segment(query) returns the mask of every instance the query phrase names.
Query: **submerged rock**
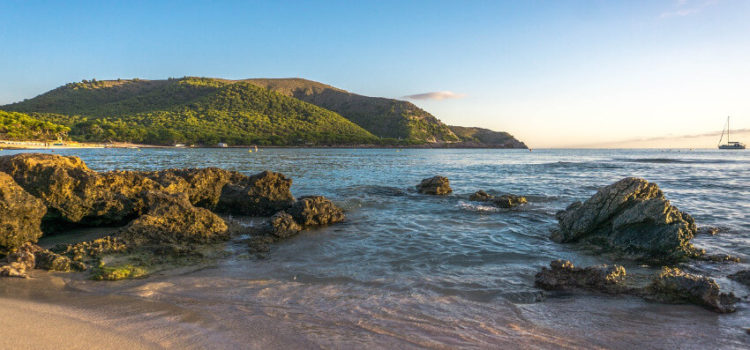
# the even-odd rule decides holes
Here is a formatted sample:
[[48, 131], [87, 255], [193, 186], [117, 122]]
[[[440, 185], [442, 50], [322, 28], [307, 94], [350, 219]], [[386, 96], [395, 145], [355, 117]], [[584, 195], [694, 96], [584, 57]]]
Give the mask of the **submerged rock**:
[[507, 209], [516, 207], [522, 204], [528, 203], [526, 197], [508, 194], [502, 195], [494, 198], [493, 203], [499, 207]]
[[287, 209], [294, 202], [294, 198], [291, 193], [290, 189], [292, 180], [279, 173], [268, 171], [267, 171], [248, 177], [238, 174], [233, 175], [232, 181], [223, 187], [222, 192], [217, 207], [218, 211], [240, 215], [257, 216], [266, 216], [274, 214], [278, 211]]
[[416, 188], [419, 193], [433, 195], [446, 195], [452, 193], [448, 178], [441, 176], [433, 176], [435, 177], [423, 179], [420, 184], [417, 185]]
[[696, 254], [696, 250], [690, 242], [696, 232], [696, 226], [692, 217], [685, 213], [681, 212], [666, 199], [657, 185], [640, 178], [629, 177], [601, 189], [584, 203], [576, 202], [556, 215], [559, 222], [559, 229], [553, 232], [552, 239], [558, 242], [573, 242], [582, 241], [619, 251], [637, 259], [660, 262], [667, 262], [683, 260]]
[[291, 206], [288, 210], [289, 214], [294, 218], [296, 222], [305, 227], [327, 225], [343, 221], [345, 217], [342, 209], [338, 207], [330, 200], [322, 196], [308, 196], [302, 197]]
[[743, 270], [728, 276], [728, 278], [729, 278], [745, 285], [750, 286], [750, 270]]
[[226, 239], [227, 226], [221, 218], [207, 209], [194, 207], [190, 202], [187, 195], [182, 194], [171, 195], [157, 192], [149, 192], [146, 197], [149, 207], [146, 213], [133, 221], [123, 229], [122, 236], [126, 241], [136, 244], [159, 243], [208, 243]]
[[686, 303], [691, 303], [704, 306], [714, 311], [723, 313], [736, 311], [734, 305], [739, 299], [731, 293], [721, 293], [718, 284], [711, 278], [704, 276], [687, 273], [677, 268], [664, 267], [661, 273], [653, 279], [652, 283], [646, 288], [649, 296], [663, 302]]
[[543, 267], [541, 271], [535, 275], [535, 285], [546, 290], [561, 290], [580, 289], [589, 290], [613, 294], [616, 293], [621, 293], [625, 291], [624, 281], [626, 274], [624, 267], [617, 265], [610, 266], [604, 265], [582, 268], [576, 267], [569, 261], [557, 260], [551, 262], [549, 268]]
[[296, 235], [304, 228], [297, 223], [291, 215], [283, 211], [280, 211], [271, 217], [269, 221], [270, 229], [270, 233], [275, 236], [281, 238], [287, 238]]
[[42, 201], [28, 193], [16, 183], [10, 175], [0, 172], [0, 256], [6, 255], [20, 247], [27, 242], [35, 243], [42, 235], [42, 232], [40, 228], [41, 222], [47, 210]]

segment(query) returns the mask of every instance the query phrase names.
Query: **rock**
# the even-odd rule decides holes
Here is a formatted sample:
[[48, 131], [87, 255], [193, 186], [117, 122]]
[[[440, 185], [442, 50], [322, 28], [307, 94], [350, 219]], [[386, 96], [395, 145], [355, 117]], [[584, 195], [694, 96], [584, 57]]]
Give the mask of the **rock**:
[[150, 207], [145, 214], [134, 220], [122, 230], [122, 237], [125, 241], [136, 245], [145, 244], [204, 243], [216, 242], [227, 238], [227, 226], [221, 218], [207, 209], [194, 207], [190, 202], [186, 194], [178, 194], [172, 195], [156, 192], [149, 192], [145, 198]]
[[0, 157], [0, 170], [8, 173], [23, 188], [32, 195], [41, 199], [48, 208], [45, 218], [46, 228], [52, 231], [62, 224], [72, 224], [92, 226], [112, 224], [124, 224], [139, 214], [142, 202], [139, 194], [145, 191], [159, 190], [162, 186], [139, 173], [120, 171], [104, 173], [97, 173], [91, 170], [78, 158], [47, 154], [24, 153], [15, 155]]
[[76, 262], [65, 256], [57, 254], [49, 250], [41, 249], [36, 252], [36, 268], [53, 271], [68, 272], [75, 270], [80, 271], [87, 269], [85, 265], [79, 262]]
[[106, 236], [101, 238], [95, 239], [91, 241], [80, 242], [75, 244], [65, 245], [53, 250], [68, 257], [72, 260], [78, 262], [86, 262], [94, 258], [100, 257], [105, 254], [109, 254], [125, 252], [128, 248], [125, 242], [119, 237]]
[[286, 178], [283, 174], [267, 171], [248, 177], [238, 174], [233, 175], [228, 184], [223, 187], [217, 207], [218, 211], [240, 215], [255, 216], [267, 216], [288, 208], [294, 202], [294, 198], [291, 193], [290, 188], [293, 180]]
[[498, 207], [507, 209], [519, 206], [519, 205], [527, 203], [526, 197], [514, 195], [507, 194], [495, 197], [493, 201]]
[[649, 293], [651, 297], [663, 302], [686, 303], [691, 303], [701, 305], [720, 313], [734, 312], [735, 308], [734, 304], [740, 300], [731, 293], [721, 293], [718, 285], [712, 278], [687, 273], [677, 268], [664, 267], [662, 271], [652, 282], [646, 289]]
[[20, 247], [27, 242], [35, 243], [42, 234], [41, 227], [41, 221], [47, 210], [42, 201], [28, 193], [16, 183], [10, 175], [0, 172], [0, 256], [6, 255]]
[[199, 169], [171, 169], [145, 173], [145, 176], [157, 182], [163, 186], [163, 191], [173, 194], [178, 193], [184, 193], [188, 195], [190, 201], [194, 206], [201, 207], [208, 209], [215, 209], [219, 202], [224, 186], [228, 184], [232, 178], [244, 178], [241, 174], [217, 168], [201, 168]]
[[717, 227], [707, 226], [703, 226], [697, 228], [696, 234], [715, 235], [725, 230], [721, 228]]
[[269, 221], [270, 229], [270, 233], [275, 236], [281, 238], [287, 238], [293, 236], [297, 234], [303, 229], [294, 219], [291, 215], [283, 211], [281, 211], [272, 216]]
[[343, 221], [345, 217], [342, 209], [338, 207], [329, 200], [322, 196], [307, 196], [301, 198], [297, 201], [288, 209], [288, 213], [292, 216], [297, 223], [305, 227], [310, 226], [314, 226], [327, 225]]
[[491, 195], [482, 190], [479, 190], [473, 194], [469, 197], [469, 200], [474, 201], [478, 201], [482, 202], [486, 201], [490, 201], [494, 199], [494, 196]]
[[728, 278], [729, 278], [745, 285], [750, 286], [750, 270], [743, 270], [728, 276]]
[[7, 264], [0, 266], [0, 276], [5, 277], [19, 277], [24, 278], [28, 277], [28, 271], [32, 269], [36, 266], [36, 258], [35, 253], [41, 249], [34, 244], [28, 242], [20, 246], [6, 257]]
[[417, 191], [422, 194], [439, 195], [446, 195], [452, 193], [448, 178], [441, 176], [435, 176], [435, 177], [423, 179], [420, 184], [416, 186]]
[[666, 200], [657, 185], [642, 179], [629, 177], [603, 188], [585, 202], [575, 202], [566, 209], [557, 213], [560, 228], [553, 233], [552, 239], [558, 242], [570, 242], [583, 241], [621, 252], [637, 259], [659, 262], [671, 262], [683, 260], [696, 254], [696, 250], [690, 242], [697, 230], [693, 219], [690, 215], [681, 212]]
[[535, 285], [546, 290], [563, 290], [578, 289], [589, 290], [613, 294], [617, 293], [621, 293], [625, 291], [624, 281], [626, 274], [624, 267], [618, 265], [610, 266], [605, 265], [582, 268], [575, 267], [570, 261], [557, 260], [550, 263], [550, 268], [543, 268], [540, 272], [535, 275]]

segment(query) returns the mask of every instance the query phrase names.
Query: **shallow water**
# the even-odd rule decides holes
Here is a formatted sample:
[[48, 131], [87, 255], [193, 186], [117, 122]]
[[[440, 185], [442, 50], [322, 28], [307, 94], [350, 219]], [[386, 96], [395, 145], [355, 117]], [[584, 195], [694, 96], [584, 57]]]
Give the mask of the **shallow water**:
[[[201, 270], [157, 275], [143, 280], [109, 283], [98, 283], [62, 276], [71, 299], [81, 295], [126, 298], [132, 303], [147, 303], [164, 314], [164, 323], [182, 313], [201, 316], [189, 326], [200, 329], [191, 345], [219, 344], [223, 347], [259, 347], [283, 344], [288, 347], [355, 348], [365, 346], [389, 348], [532, 347], [683, 348], [741, 348], [750, 345], [750, 337], [743, 328], [750, 327], [746, 288], [723, 277], [738, 270], [749, 268], [750, 250], [750, 152], [707, 150], [520, 150], [264, 149], [254, 154], [242, 149], [98, 149], [55, 151], [79, 156], [94, 170], [152, 170], [176, 167], [219, 167], [251, 174], [267, 169], [282, 172], [294, 179], [294, 195], [320, 194], [329, 197], [348, 211], [346, 223], [308, 232], [274, 246], [266, 259], [253, 258], [241, 243], [229, 243], [231, 256]], [[721, 316], [695, 306], [651, 304], [635, 298], [617, 298], [589, 295], [555, 295], [545, 298], [533, 285], [533, 274], [554, 259], [568, 259], [579, 265], [613, 263], [604, 257], [590, 255], [573, 245], [560, 245], [547, 239], [556, 222], [553, 214], [573, 201], [587, 199], [596, 189], [627, 176], [640, 176], [657, 183], [674, 205], [694, 216], [699, 226], [721, 226], [718, 236], [698, 236], [694, 243], [710, 252], [739, 255], [743, 264], [698, 263], [686, 268], [717, 278], [724, 289], [744, 297], [737, 313]], [[526, 194], [531, 203], [517, 210], [501, 210], [468, 201], [468, 195], [480, 188], [491, 193]], [[455, 194], [446, 197], [424, 196], [412, 190], [421, 179], [438, 174], [449, 177]], [[247, 329], [265, 329], [271, 327], [279, 338], [258, 343], [247, 339]], [[0, 289], [0, 295], [12, 294], [16, 287], [23, 289], [23, 280]], [[137, 328], [138, 319], [121, 315], [128, 327]], [[68, 300], [56, 293], [47, 300]], [[644, 269], [626, 262], [627, 269]]]

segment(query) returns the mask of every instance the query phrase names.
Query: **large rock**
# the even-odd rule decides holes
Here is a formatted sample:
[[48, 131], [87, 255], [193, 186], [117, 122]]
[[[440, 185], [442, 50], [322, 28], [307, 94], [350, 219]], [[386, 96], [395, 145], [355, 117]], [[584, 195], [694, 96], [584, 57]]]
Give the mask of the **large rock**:
[[296, 222], [303, 226], [316, 226], [327, 225], [343, 221], [345, 217], [342, 209], [336, 206], [333, 202], [322, 196], [307, 196], [301, 198], [297, 201], [288, 209], [288, 213], [293, 217]]
[[189, 199], [193, 205], [209, 209], [215, 209], [220, 199], [222, 193], [222, 189], [233, 179], [241, 180], [244, 176], [237, 173], [217, 168], [199, 168], [197, 169], [170, 169], [159, 171], [143, 173], [149, 178], [157, 182], [163, 186], [163, 190], [168, 193], [184, 193], [188, 195]]
[[148, 192], [146, 198], [149, 208], [145, 214], [132, 221], [122, 232], [122, 237], [127, 241], [136, 245], [143, 244], [174, 244], [197, 243], [208, 243], [218, 241], [227, 238], [227, 225], [221, 218], [207, 209], [194, 207], [190, 202], [187, 195], [183, 194], [172, 195], [156, 192]]
[[238, 174], [233, 174], [230, 182], [223, 187], [216, 209], [218, 211], [240, 215], [255, 216], [267, 216], [272, 215], [278, 211], [287, 209], [295, 201], [290, 190], [292, 180], [279, 173], [266, 171], [249, 177]]
[[35, 243], [42, 234], [40, 227], [42, 219], [46, 213], [47, 209], [42, 201], [28, 193], [16, 183], [10, 175], [0, 172], [0, 256], [5, 256], [27, 242]]
[[717, 312], [734, 312], [735, 308], [734, 304], [739, 300], [731, 293], [721, 293], [718, 284], [712, 279], [708, 277], [686, 273], [677, 268], [664, 267], [661, 273], [653, 279], [652, 283], [646, 289], [651, 297], [663, 302], [686, 303], [691, 303], [701, 305]]
[[559, 222], [559, 229], [553, 232], [552, 239], [559, 242], [570, 242], [583, 241], [619, 251], [637, 259], [659, 262], [680, 261], [697, 253], [690, 241], [696, 233], [696, 226], [691, 216], [678, 210], [665, 198], [658, 186], [643, 179], [629, 177], [601, 189], [589, 199], [582, 203], [577, 201], [556, 215]]
[[139, 214], [142, 209], [142, 198], [138, 195], [144, 191], [160, 190], [162, 186], [139, 173], [122, 171], [102, 173], [91, 171], [80, 158], [46, 154], [25, 153], [16, 155], [0, 157], [0, 171], [6, 172], [13, 177], [18, 184], [31, 194], [41, 199], [48, 208], [45, 218], [48, 229], [53, 230], [59, 225], [72, 224], [93, 226], [125, 223]]
[[416, 187], [416, 188], [419, 193], [433, 195], [446, 195], [452, 193], [452, 190], [450, 186], [449, 179], [445, 177], [441, 176], [433, 176], [435, 177], [423, 179]]
[[540, 272], [535, 275], [535, 285], [546, 290], [564, 290], [579, 289], [590, 290], [612, 294], [619, 293], [626, 291], [624, 284], [626, 273], [624, 267], [617, 265], [612, 266], [604, 265], [582, 268], [576, 267], [569, 261], [557, 260], [551, 262], [549, 268], [543, 268]]

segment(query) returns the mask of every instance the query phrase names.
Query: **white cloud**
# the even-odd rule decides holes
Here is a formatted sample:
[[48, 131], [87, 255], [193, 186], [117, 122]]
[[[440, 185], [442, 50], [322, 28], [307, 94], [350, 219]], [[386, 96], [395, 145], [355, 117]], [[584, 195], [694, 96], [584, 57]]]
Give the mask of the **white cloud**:
[[465, 94], [450, 92], [452, 91], [440, 91], [436, 92], [431, 92], [409, 95], [403, 97], [407, 99], [420, 100], [435, 100], [454, 99], [458, 99], [462, 98], [466, 96]]

